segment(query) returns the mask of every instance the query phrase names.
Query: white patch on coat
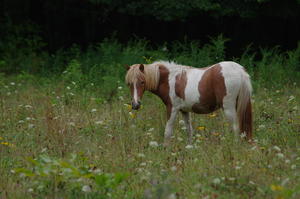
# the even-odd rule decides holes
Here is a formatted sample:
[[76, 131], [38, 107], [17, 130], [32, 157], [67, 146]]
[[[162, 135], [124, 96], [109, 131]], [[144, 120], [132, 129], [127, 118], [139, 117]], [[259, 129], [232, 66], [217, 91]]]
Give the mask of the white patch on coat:
[[137, 90], [136, 83], [134, 83], [134, 102], [137, 103], [138, 103], [138, 99]]

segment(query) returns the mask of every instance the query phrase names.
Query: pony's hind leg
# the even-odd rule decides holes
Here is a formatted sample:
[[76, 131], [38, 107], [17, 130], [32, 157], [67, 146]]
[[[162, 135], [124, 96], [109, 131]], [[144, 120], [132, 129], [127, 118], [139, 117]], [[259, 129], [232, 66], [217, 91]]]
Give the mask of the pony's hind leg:
[[181, 111], [181, 113], [182, 113], [186, 128], [187, 128], [188, 141], [191, 145], [192, 142], [193, 130], [191, 122], [191, 114], [188, 112]]
[[234, 132], [237, 138], [239, 135], [239, 125], [237, 116], [237, 112], [235, 107], [236, 107], [235, 103], [228, 103], [223, 105], [225, 115], [227, 119], [231, 124]]

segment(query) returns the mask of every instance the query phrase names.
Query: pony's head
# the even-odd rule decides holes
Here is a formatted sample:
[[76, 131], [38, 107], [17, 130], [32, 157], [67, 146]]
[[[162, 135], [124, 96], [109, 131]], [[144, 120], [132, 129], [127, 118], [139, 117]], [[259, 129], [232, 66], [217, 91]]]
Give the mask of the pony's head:
[[139, 109], [141, 104], [140, 100], [142, 99], [143, 94], [145, 90], [155, 90], [157, 87], [159, 78], [159, 74], [158, 67], [157, 67], [153, 65], [133, 64], [135, 65], [129, 66], [127, 68], [127, 72], [125, 80], [131, 91], [132, 101], [132, 107], [135, 111]]

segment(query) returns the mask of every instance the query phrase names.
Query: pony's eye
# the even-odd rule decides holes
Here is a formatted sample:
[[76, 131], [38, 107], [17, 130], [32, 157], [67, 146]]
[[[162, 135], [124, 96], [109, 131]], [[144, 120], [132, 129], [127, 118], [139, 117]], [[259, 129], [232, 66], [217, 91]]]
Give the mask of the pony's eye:
[[143, 81], [140, 83], [143, 85], [146, 83]]

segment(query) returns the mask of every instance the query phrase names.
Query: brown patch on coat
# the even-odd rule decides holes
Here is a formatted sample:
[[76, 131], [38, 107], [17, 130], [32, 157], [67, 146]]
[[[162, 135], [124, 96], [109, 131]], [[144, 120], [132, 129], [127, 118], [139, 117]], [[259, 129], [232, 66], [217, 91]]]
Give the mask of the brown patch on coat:
[[185, 99], [185, 90], [187, 82], [187, 76], [185, 71], [184, 71], [180, 74], [176, 75], [175, 90], [176, 95], [180, 98]]
[[226, 94], [226, 90], [224, 78], [221, 72], [221, 65], [218, 64], [214, 65], [205, 71], [199, 83], [198, 87], [200, 95], [199, 103], [193, 104], [192, 109], [195, 113], [204, 114], [210, 113], [222, 107], [223, 103], [223, 99]]
[[169, 89], [170, 91], [169, 84], [169, 70], [163, 65], [159, 65], [158, 68], [159, 66], [160, 77], [157, 89], [154, 91], [150, 91], [160, 97], [165, 105], [166, 105], [167, 111], [167, 119], [171, 118], [170, 117], [172, 106], [171, 100], [169, 94]]

